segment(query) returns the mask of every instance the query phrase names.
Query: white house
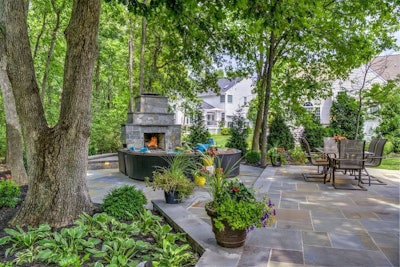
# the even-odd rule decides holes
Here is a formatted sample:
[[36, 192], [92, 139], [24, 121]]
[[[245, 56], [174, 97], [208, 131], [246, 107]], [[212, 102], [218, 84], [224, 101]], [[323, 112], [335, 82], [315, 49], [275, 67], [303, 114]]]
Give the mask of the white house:
[[[197, 95], [202, 100], [201, 109], [203, 116], [204, 124], [208, 129], [210, 133], [219, 133], [221, 128], [228, 127], [233, 117], [238, 109], [242, 107], [242, 112], [245, 118], [248, 111], [248, 104], [255, 96], [252, 91], [254, 87], [254, 80], [250, 78], [236, 78], [232, 79], [222, 78], [217, 81], [217, 83], [220, 89], [218, 93], [214, 93], [212, 90]], [[187, 125], [191, 125], [191, 120], [181, 110], [177, 110], [176, 115], [176, 123], [184, 126]]]
[[[330, 109], [332, 105], [332, 102], [336, 97], [339, 92], [345, 91], [349, 94], [357, 98], [360, 90], [369, 90], [373, 84], [383, 84], [390, 80], [395, 78], [400, 75], [400, 54], [397, 55], [381, 56], [376, 57], [370, 62], [352, 71], [346, 80], [335, 80], [332, 85], [332, 97], [321, 101], [306, 102], [304, 105], [307, 109], [312, 110], [316, 115], [320, 117], [320, 120], [323, 125], [329, 125], [330, 121]], [[374, 128], [379, 125], [379, 121], [369, 119], [364, 122], [364, 134], [366, 141], [372, 138]]]
[[[352, 71], [347, 79], [334, 81], [332, 84], [332, 97], [322, 100], [315, 100], [303, 103], [305, 108], [315, 113], [319, 117], [322, 124], [327, 126], [330, 122], [330, 109], [333, 101], [339, 92], [346, 91], [353, 96], [357, 97], [359, 90], [368, 90], [374, 83], [383, 84], [400, 75], [400, 54], [394, 54], [396, 55], [382, 56], [375, 57], [371, 62]], [[218, 94], [211, 91], [197, 95], [203, 100], [201, 107], [203, 115], [204, 123], [207, 127], [210, 133], [218, 133], [221, 128], [229, 126], [233, 116], [238, 108], [242, 107], [244, 116], [246, 116], [248, 109], [248, 103], [256, 96], [253, 92], [255, 84], [255, 80], [251, 78], [236, 78], [231, 80], [225, 78], [217, 80], [220, 90]], [[364, 135], [366, 140], [369, 140], [372, 136], [374, 128], [380, 124], [377, 120], [367, 120], [364, 124]], [[190, 125], [190, 118], [184, 116], [183, 112], [176, 112], [176, 123], [183, 125]]]

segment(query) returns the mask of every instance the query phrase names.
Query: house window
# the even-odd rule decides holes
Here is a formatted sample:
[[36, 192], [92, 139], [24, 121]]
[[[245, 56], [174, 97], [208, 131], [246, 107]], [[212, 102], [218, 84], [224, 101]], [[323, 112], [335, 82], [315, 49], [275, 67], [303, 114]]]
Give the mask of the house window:
[[221, 113], [221, 121], [224, 122], [225, 122], [225, 113]]
[[371, 107], [369, 110], [369, 113], [374, 114], [378, 112], [379, 110], [378, 106], [373, 106], [375, 107]]
[[217, 123], [215, 119], [215, 114], [213, 113], [207, 113], [207, 125], [211, 126], [213, 125], [217, 125]]
[[320, 114], [321, 112], [320, 107], [316, 107], [313, 112], [314, 112], [315, 117], [319, 120], [320, 120]]
[[220, 95], [220, 103], [225, 103], [225, 95]]
[[317, 119], [320, 120], [321, 115], [321, 111], [320, 107], [314, 107], [314, 105], [310, 102], [306, 102], [303, 106], [306, 110], [314, 114]]
[[232, 103], [233, 101], [233, 96], [232, 95], [228, 95], [228, 103]]
[[306, 102], [303, 106], [306, 110], [312, 112], [314, 108], [312, 103], [310, 102]]

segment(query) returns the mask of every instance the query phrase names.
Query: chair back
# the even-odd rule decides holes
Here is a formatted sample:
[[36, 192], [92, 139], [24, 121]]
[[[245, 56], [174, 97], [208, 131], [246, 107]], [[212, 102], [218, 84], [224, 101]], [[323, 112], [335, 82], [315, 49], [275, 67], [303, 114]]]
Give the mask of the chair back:
[[380, 139], [371, 139], [371, 141], [368, 148], [368, 152], [375, 153], [376, 146], [379, 140]]
[[302, 136], [301, 141], [303, 144], [306, 151], [306, 155], [307, 159], [311, 162], [311, 156], [312, 158], [310, 146], [306, 138], [303, 137]]
[[324, 137], [324, 153], [327, 154], [338, 154], [338, 145], [335, 139], [331, 137]]
[[385, 144], [387, 141], [387, 139], [379, 139], [376, 144], [375, 149], [373, 152], [374, 154], [373, 156], [368, 158], [367, 162], [365, 163], [367, 166], [371, 166], [375, 167], [380, 165], [382, 161], [383, 157], [383, 153]]
[[365, 141], [363, 140], [340, 140], [339, 143], [339, 155], [338, 168], [343, 169], [363, 169], [364, 167], [364, 159]]

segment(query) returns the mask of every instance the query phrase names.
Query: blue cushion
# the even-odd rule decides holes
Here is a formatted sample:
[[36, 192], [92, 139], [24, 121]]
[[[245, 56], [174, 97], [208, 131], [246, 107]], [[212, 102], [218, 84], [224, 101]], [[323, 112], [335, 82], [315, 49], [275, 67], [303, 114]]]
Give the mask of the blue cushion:
[[208, 150], [206, 149], [208, 149], [210, 145], [208, 144], [204, 144], [198, 143], [197, 145], [198, 149], [200, 152], [204, 152]]
[[146, 147], [142, 147], [141, 149], [140, 147], [140, 152], [149, 152], [148, 148]]

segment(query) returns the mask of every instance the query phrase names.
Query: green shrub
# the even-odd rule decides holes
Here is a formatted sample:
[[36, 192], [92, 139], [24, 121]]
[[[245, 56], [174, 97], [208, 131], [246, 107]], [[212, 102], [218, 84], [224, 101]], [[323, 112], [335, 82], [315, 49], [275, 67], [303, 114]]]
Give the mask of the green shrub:
[[261, 155], [259, 151], [257, 151], [251, 150], [253, 151], [249, 151], [245, 154], [245, 158], [248, 163], [253, 164], [258, 163], [261, 157]]
[[[312, 151], [315, 151], [315, 148], [324, 146], [323, 145], [323, 137], [326, 136], [333, 136], [333, 134], [327, 133], [327, 131], [322, 125], [320, 122], [319, 118], [316, 117], [315, 114], [311, 114], [311, 119], [308, 121], [304, 123], [304, 130], [303, 135], [307, 140], [309, 144]], [[304, 146], [303, 149], [305, 149]]]
[[306, 160], [306, 156], [304, 152], [303, 151], [300, 146], [296, 146], [295, 148], [288, 151], [290, 156], [290, 159], [291, 163], [296, 164], [304, 164]]
[[187, 142], [191, 147], [195, 146], [199, 143], [208, 143], [208, 141], [211, 136], [210, 132], [208, 130], [204, 124], [203, 121], [201, 112], [197, 111], [193, 118], [193, 123], [189, 128], [189, 135], [186, 136], [186, 140]]
[[271, 122], [269, 126], [269, 134], [267, 140], [267, 150], [269, 150], [274, 147], [283, 148], [285, 148], [285, 150], [289, 150], [294, 148], [294, 139], [291, 133], [289, 128], [286, 124], [285, 119], [279, 114], [275, 116], [275, 117]]
[[21, 196], [20, 188], [11, 180], [0, 180], [0, 208], [4, 207], [11, 208], [15, 207], [20, 201], [20, 194]]
[[101, 207], [106, 213], [118, 219], [128, 219], [130, 216], [126, 213], [134, 214], [145, 211], [144, 205], [148, 202], [143, 192], [139, 190], [137, 190], [135, 186], [126, 185], [121, 187], [112, 189], [105, 197], [103, 203]]
[[221, 135], [230, 135], [230, 129], [228, 128], [222, 128], [220, 132]]
[[230, 128], [230, 137], [225, 145], [230, 148], [235, 148], [241, 150], [243, 156], [244, 155], [245, 155], [247, 151], [248, 143], [247, 145], [248, 130], [245, 119], [242, 113], [242, 109], [238, 109], [232, 119], [232, 124]]

